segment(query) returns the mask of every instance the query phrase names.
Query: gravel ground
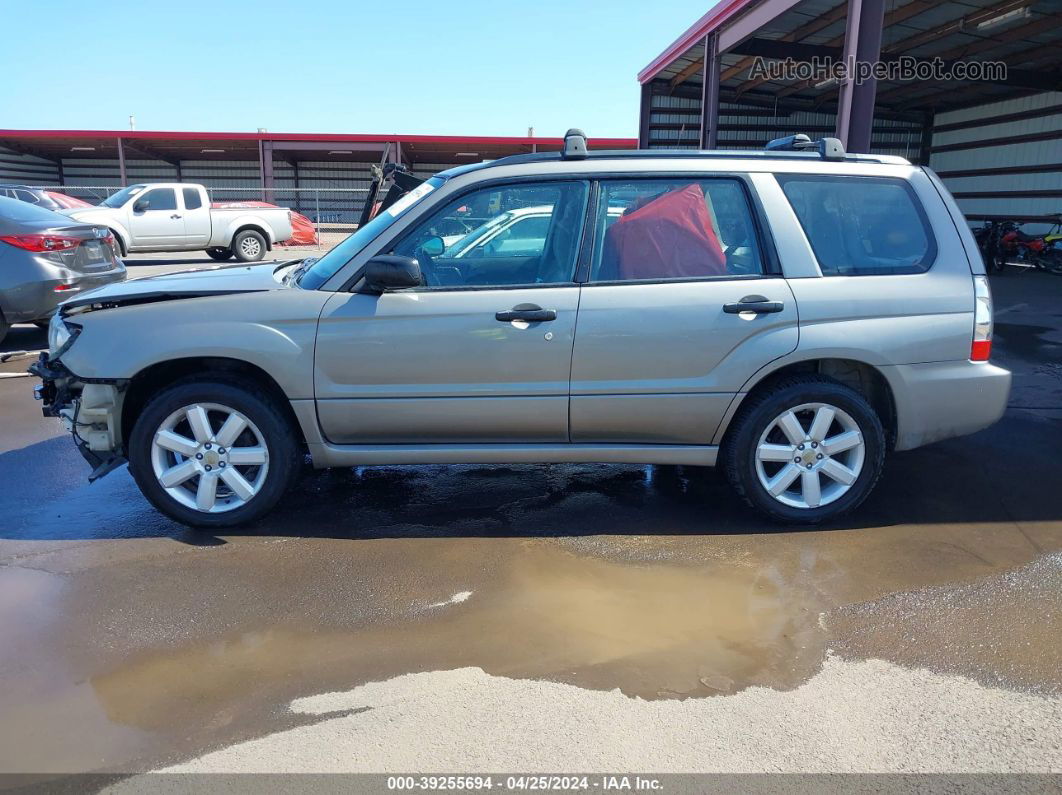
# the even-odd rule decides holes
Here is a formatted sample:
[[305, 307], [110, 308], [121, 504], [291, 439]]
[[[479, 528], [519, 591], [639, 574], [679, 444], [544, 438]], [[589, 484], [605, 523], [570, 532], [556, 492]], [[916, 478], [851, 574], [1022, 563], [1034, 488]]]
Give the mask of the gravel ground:
[[251, 741], [170, 768], [163, 772], [495, 772], [504, 770], [604, 772], [622, 770], [713, 773], [796, 772], [1061, 772], [1060, 733], [1043, 731], [1044, 726], [1062, 727], [1062, 699], [988, 688], [965, 678], [907, 669], [881, 660], [849, 662], [830, 654], [818, 675], [790, 692], [753, 687], [734, 696], [680, 701], [647, 701], [622, 695], [619, 691], [594, 692], [563, 684], [493, 677], [476, 668], [403, 675], [389, 681], [294, 701], [293, 711], [322, 717], [320, 722]]

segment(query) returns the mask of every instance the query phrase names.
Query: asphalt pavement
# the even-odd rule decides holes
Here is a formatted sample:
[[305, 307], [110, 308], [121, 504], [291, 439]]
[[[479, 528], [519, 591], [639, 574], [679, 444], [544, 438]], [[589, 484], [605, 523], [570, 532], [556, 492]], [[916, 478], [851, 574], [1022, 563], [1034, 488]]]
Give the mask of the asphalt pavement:
[[[1062, 277], [1016, 270], [992, 279], [997, 311], [995, 360], [1015, 373], [1010, 409], [996, 426], [974, 435], [891, 456], [877, 490], [855, 516], [814, 530], [778, 528], [749, 513], [713, 469], [605, 465], [385, 467], [306, 472], [278, 509], [255, 526], [217, 535], [192, 532], [160, 516], [144, 501], [124, 468], [89, 486], [86, 467], [57, 423], [40, 417], [29, 378], [0, 378], [0, 681], [0, 772], [64, 774], [91, 771], [124, 775], [168, 766], [196, 771], [353, 770], [628, 769], [747, 771], [1060, 771], [1062, 735]], [[44, 347], [43, 331], [15, 327], [0, 352]], [[151, 262], [129, 268], [136, 275], [206, 262]], [[24, 359], [0, 365], [1, 373], [18, 373]]]

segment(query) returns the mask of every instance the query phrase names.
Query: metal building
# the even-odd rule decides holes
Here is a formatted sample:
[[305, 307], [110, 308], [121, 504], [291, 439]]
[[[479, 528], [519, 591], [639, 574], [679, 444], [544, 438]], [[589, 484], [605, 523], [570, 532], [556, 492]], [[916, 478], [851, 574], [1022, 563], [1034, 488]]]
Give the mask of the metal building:
[[[639, 140], [642, 147], [714, 148], [760, 147], [769, 139], [799, 132], [840, 137], [849, 151], [898, 154], [938, 170], [971, 220], [994, 216], [1041, 221], [1062, 211], [1062, 0], [721, 0], [637, 75], [641, 85]], [[880, 64], [881, 79], [834, 78], [807, 68], [814, 63]], [[925, 79], [906, 79], [894, 70], [933, 69]], [[977, 79], [957, 79], [958, 69], [977, 73]]]
[[[426, 176], [452, 166], [521, 153], [561, 149], [562, 138], [343, 134], [165, 132], [147, 131], [0, 130], [0, 182], [51, 188], [95, 203], [124, 185], [149, 181], [182, 181], [203, 183], [214, 200], [263, 200], [290, 207], [320, 223], [349, 224], [357, 219], [371, 178], [371, 166], [389, 161], [403, 163], [417, 174]], [[634, 149], [637, 140], [626, 138], [592, 139], [592, 144], [600, 148]]]

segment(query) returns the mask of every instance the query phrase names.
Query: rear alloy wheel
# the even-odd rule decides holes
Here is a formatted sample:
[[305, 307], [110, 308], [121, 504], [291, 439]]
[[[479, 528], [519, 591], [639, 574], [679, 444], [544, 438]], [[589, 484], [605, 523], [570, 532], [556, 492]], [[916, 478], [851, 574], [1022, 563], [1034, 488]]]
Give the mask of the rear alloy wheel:
[[297, 472], [296, 441], [288, 420], [251, 385], [222, 382], [187, 382], [167, 389], [146, 406], [132, 432], [129, 447], [130, 468], [142, 491], [159, 510], [182, 523], [196, 527], [225, 527], [254, 520], [273, 507], [286, 490]]
[[266, 250], [266, 241], [258, 232], [251, 230], [246, 230], [237, 234], [233, 241], [232, 249], [237, 259], [243, 262], [259, 261], [264, 257]]
[[212, 259], [216, 261], [225, 261], [231, 259], [233, 256], [233, 250], [226, 248], [214, 247], [206, 250], [206, 254]]
[[791, 523], [812, 524], [836, 517], [858, 506], [869, 495], [883, 467], [885, 440], [880, 420], [862, 395], [837, 381], [819, 376], [801, 376], [782, 381], [772, 391], [753, 397], [752, 402], [743, 407], [728, 436], [723, 457], [729, 479], [749, 504], [775, 520]]

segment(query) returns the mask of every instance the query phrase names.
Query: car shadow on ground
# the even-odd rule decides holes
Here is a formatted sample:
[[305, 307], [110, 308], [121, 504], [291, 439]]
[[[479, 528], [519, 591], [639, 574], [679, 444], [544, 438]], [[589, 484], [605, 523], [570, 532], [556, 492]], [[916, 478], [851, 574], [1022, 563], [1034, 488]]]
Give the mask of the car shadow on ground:
[[[761, 519], [737, 498], [720, 470], [692, 467], [591, 464], [489, 466], [461, 465], [370, 467], [314, 471], [307, 463], [295, 487], [270, 514], [253, 524], [217, 531], [191, 531], [159, 514], [143, 498], [125, 467], [92, 485], [86, 484], [87, 467], [73, 450], [68, 438], [56, 438], [0, 455], [0, 477], [5, 485], [7, 506], [0, 539], [37, 540], [166, 537], [196, 545], [224, 543], [221, 537], [256, 536], [361, 539], [437, 537], [552, 537], [598, 535], [736, 535], [801, 531], [808, 527], [778, 525]], [[1062, 421], [1015, 410], [996, 426], [978, 434], [890, 456], [878, 487], [858, 510], [846, 518], [813, 529], [850, 530], [897, 525], [969, 524], [1062, 521], [1062, 503], [1054, 460], [1062, 446]]]
[[31, 324], [15, 324], [10, 327], [0, 346], [0, 355], [21, 351], [38, 351], [47, 348], [47, 331]]

